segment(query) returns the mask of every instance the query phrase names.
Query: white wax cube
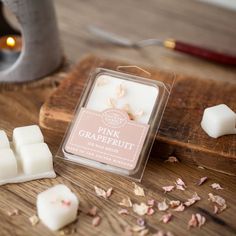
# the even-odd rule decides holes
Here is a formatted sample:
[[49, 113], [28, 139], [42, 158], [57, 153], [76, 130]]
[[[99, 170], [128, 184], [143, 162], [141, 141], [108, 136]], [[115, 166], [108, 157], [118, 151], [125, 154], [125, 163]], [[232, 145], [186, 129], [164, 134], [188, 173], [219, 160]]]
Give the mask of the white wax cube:
[[206, 133], [210, 136], [214, 138], [217, 138], [223, 135], [232, 134], [236, 134], [236, 113], [231, 110], [228, 106], [224, 104], [219, 105], [207, 108], [204, 111], [203, 117], [201, 122], [201, 126]]
[[63, 227], [72, 222], [76, 219], [79, 202], [75, 194], [71, 192], [71, 191], [67, 186], [63, 185], [57, 185], [41, 193], [37, 197], [37, 207], [38, 215], [40, 219], [46, 226], [52, 230], [57, 230]]
[[6, 131], [0, 130], [0, 149], [5, 148], [10, 148], [10, 146], [8, 138], [6, 133], [4, 132]]
[[40, 143], [44, 142], [44, 138], [39, 126], [35, 125], [30, 125], [32, 126], [27, 126], [15, 128], [13, 131], [13, 141], [16, 151], [18, 152], [20, 147], [27, 144]]
[[6, 148], [4, 149], [0, 149], [0, 180], [1, 180], [14, 177], [17, 175], [17, 162], [15, 156], [13, 152], [10, 148]]
[[26, 174], [36, 174], [46, 172], [53, 170], [53, 163], [52, 154], [49, 149], [47, 144], [45, 143], [37, 143], [33, 144], [30, 144], [22, 146], [19, 150], [19, 161], [22, 167], [23, 172]]

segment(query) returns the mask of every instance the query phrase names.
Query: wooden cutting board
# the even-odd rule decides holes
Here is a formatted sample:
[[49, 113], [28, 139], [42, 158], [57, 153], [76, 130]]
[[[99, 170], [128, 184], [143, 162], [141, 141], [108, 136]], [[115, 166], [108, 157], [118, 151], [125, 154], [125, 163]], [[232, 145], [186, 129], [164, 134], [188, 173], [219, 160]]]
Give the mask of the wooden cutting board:
[[[232, 175], [236, 175], [236, 135], [229, 135], [214, 139], [210, 137], [201, 129], [200, 124], [204, 108], [223, 103], [227, 105], [236, 112], [236, 83], [220, 82], [212, 80], [205, 80], [187, 76], [176, 75], [176, 79], [162, 120], [161, 125], [152, 150], [151, 158], [161, 158], [165, 159], [171, 155], [178, 157], [181, 161], [212, 169]], [[115, 69], [118, 65], [124, 65], [126, 63], [104, 59], [93, 56], [89, 56], [73, 67], [69, 72], [58, 88], [40, 109], [40, 124], [43, 128], [55, 130], [58, 132], [65, 132], [66, 129], [73, 116], [74, 111], [90, 72], [93, 67], [103, 67], [111, 69]], [[165, 72], [148, 68], [147, 70], [151, 72], [154, 79], [165, 81], [169, 80], [171, 75]]]

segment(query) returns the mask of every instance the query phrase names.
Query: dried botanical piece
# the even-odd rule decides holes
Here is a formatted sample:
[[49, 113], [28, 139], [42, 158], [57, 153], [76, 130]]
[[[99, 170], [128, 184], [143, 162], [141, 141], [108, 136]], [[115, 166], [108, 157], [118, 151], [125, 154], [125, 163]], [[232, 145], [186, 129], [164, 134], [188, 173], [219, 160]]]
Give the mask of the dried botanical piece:
[[147, 214], [149, 208], [150, 207], [145, 204], [146, 203], [141, 203], [139, 204], [133, 204], [133, 211], [139, 215], [142, 216], [146, 214]]
[[206, 218], [200, 214], [198, 213], [196, 214], [192, 214], [191, 218], [188, 223], [188, 229], [190, 229], [192, 227], [198, 227], [196, 226], [201, 227], [205, 224], [206, 221]]
[[179, 206], [174, 209], [174, 211], [180, 212], [184, 211], [185, 207], [182, 203], [179, 205]]
[[206, 169], [202, 166], [198, 166], [199, 169]]
[[95, 191], [97, 196], [98, 196], [102, 197], [106, 199], [110, 197], [112, 193], [113, 189], [114, 188], [110, 188], [106, 191], [103, 189], [96, 186], [94, 186]]
[[165, 186], [161, 188], [164, 190], [164, 193], [172, 191], [175, 187], [176, 186]]
[[164, 232], [163, 230], [159, 230], [159, 231], [152, 235], [153, 236], [174, 236], [173, 233], [169, 232], [171, 231]]
[[108, 82], [108, 80], [104, 78], [100, 78], [96, 83], [97, 86], [102, 86], [107, 84]]
[[32, 215], [34, 216], [29, 217], [29, 220], [32, 226], [34, 226], [38, 224], [39, 223], [39, 219], [36, 215]]
[[123, 214], [128, 215], [129, 214], [128, 210], [123, 208], [124, 209], [120, 209], [118, 212], [118, 214], [123, 215]]
[[143, 226], [136, 225], [132, 227], [132, 231], [135, 232], [139, 232], [145, 229], [147, 227]]
[[221, 184], [215, 183], [214, 183], [210, 185], [213, 189], [219, 190], [223, 190], [223, 188], [219, 185]]
[[180, 185], [176, 185], [176, 189], [180, 190], [185, 191], [185, 188], [184, 187]]
[[101, 217], [99, 216], [95, 216], [92, 221], [92, 225], [95, 227], [97, 227], [101, 222]]
[[170, 156], [170, 158], [169, 156], [167, 160], [164, 161], [166, 162], [175, 163], [180, 161], [174, 156]]
[[168, 214], [163, 215], [160, 220], [161, 221], [164, 223], [168, 223], [171, 219], [173, 215], [170, 213], [166, 213]]
[[203, 183], [207, 181], [208, 177], [204, 177], [200, 178], [200, 179], [197, 184], [199, 186], [203, 184]]
[[155, 212], [155, 210], [151, 207], [149, 207], [147, 214], [148, 215], [150, 216], [154, 214]]
[[133, 204], [132, 203], [130, 198], [128, 197], [123, 199], [122, 200], [122, 201], [118, 203], [120, 206], [131, 207], [132, 207]]
[[173, 208], [174, 208], [180, 205], [182, 203], [178, 200], [171, 200], [169, 203], [170, 207]]
[[135, 183], [133, 181], [134, 187], [134, 194], [138, 196], [145, 196], [145, 194], [143, 188], [139, 186]]
[[188, 207], [192, 205], [196, 202], [200, 200], [201, 200], [201, 199], [196, 192], [195, 192], [193, 196], [191, 196], [193, 197], [189, 199], [183, 204]]
[[142, 230], [139, 234], [139, 236], [144, 236], [148, 234], [149, 233], [149, 229], [146, 229]]
[[137, 220], [137, 224], [140, 226], [145, 226], [145, 220], [142, 218], [138, 218]]
[[130, 119], [131, 120], [135, 120], [135, 116], [134, 116], [129, 104], [125, 104], [125, 106], [123, 108], [124, 111], [126, 111]]
[[108, 98], [107, 100], [107, 104], [109, 108], [115, 108], [116, 107], [116, 103], [115, 99], [111, 98]]
[[7, 214], [10, 216], [15, 216], [20, 215], [20, 211], [17, 209], [13, 209], [12, 211], [8, 211]]
[[87, 213], [88, 215], [92, 216], [96, 216], [97, 214], [98, 208], [95, 206], [92, 207], [92, 209], [91, 207]]
[[121, 98], [124, 97], [125, 93], [125, 90], [123, 85], [121, 84], [117, 87], [116, 92], [116, 94], [117, 98]]
[[158, 202], [157, 206], [160, 212], [161, 211], [166, 211], [169, 207], [167, 203], [166, 204], [166, 199], [164, 199], [163, 202]]
[[179, 178], [177, 179], [175, 185], [176, 183], [176, 188], [180, 190], [185, 190], [187, 188], [185, 183], [184, 182], [181, 178]]
[[209, 198], [210, 199], [207, 199], [213, 203], [217, 204], [217, 207], [214, 208], [214, 212], [217, 213], [219, 213], [226, 209], [227, 207], [225, 199], [220, 196], [216, 195], [214, 195], [211, 193], [210, 193], [208, 194]]
[[150, 206], [154, 206], [155, 204], [155, 200], [154, 199], [150, 199], [147, 201], [147, 205]]

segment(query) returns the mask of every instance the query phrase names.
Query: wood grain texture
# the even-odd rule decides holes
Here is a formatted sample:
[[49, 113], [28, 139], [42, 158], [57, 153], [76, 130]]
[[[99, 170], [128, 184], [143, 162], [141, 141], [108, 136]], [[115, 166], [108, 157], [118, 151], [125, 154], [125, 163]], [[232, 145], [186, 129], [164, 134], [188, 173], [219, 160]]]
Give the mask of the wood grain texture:
[[[162, 224], [159, 220], [163, 213], [156, 212], [154, 217], [146, 217], [152, 233], [158, 229], [165, 229], [173, 232], [175, 236], [182, 235], [235, 235], [236, 189], [236, 178], [215, 172], [188, 166], [184, 163], [172, 164], [165, 163], [152, 154], [147, 166], [141, 186], [145, 188], [147, 197], [143, 198], [135, 196], [132, 192], [132, 184], [129, 180], [99, 171], [94, 171], [81, 167], [65, 166], [61, 164], [56, 165], [57, 178], [52, 180], [42, 180], [19, 184], [6, 185], [0, 188], [0, 236], [29, 236], [42, 235], [49, 236], [53, 235], [58, 236], [60, 232], [52, 232], [40, 223], [34, 227], [30, 225], [28, 217], [36, 213], [35, 202], [38, 193], [58, 183], [63, 183], [67, 185], [77, 194], [81, 201], [79, 220], [70, 226], [77, 228], [77, 233], [71, 235], [103, 235], [108, 236], [123, 235], [123, 230], [126, 225], [135, 225], [137, 215], [121, 216], [116, 211], [121, 208], [116, 203], [129, 194], [134, 203], [144, 201], [154, 196], [158, 201], [164, 198], [173, 199], [187, 199], [195, 190], [203, 199], [183, 213], [174, 213], [173, 221], [168, 224]], [[176, 53], [157, 47], [152, 47], [141, 50], [126, 49], [98, 42], [86, 29], [88, 24], [96, 24], [114, 32], [135, 39], [141, 39], [149, 37], [156, 37], [165, 38], [172, 37], [206, 46], [236, 52], [235, 43], [236, 34], [235, 29], [235, 12], [213, 7], [196, 1], [182, 0], [177, 1], [163, 0], [136, 1], [132, 0], [116, 1], [101, 0], [97, 1], [66, 0], [55, 0], [60, 33], [66, 55], [72, 63], [81, 59], [84, 54], [92, 52], [100, 55], [113, 57], [137, 64], [144, 64], [171, 71], [208, 78], [231, 81], [235, 80], [235, 68], [227, 68]], [[55, 89], [56, 86], [64, 76], [60, 74], [55, 83], [48, 78], [44, 80], [20, 86], [2, 86], [0, 90], [0, 129], [6, 130], [10, 138], [14, 127], [38, 123], [40, 107]], [[226, 199], [228, 206], [227, 210], [218, 215], [212, 215], [212, 207], [207, 200], [209, 192], [220, 195]], [[193, 212], [199, 212], [205, 215], [208, 223], [201, 229], [187, 230], [187, 223]], [[189, 187], [185, 192], [175, 191], [165, 195], [160, 187], [171, 184], [178, 177], [182, 177]], [[56, 131], [43, 130], [46, 140], [55, 155], [63, 136]], [[91, 218], [85, 214], [87, 207], [93, 205], [98, 206], [102, 221], [101, 225], [95, 228], [91, 226]], [[105, 188], [113, 186], [115, 190], [109, 201], [96, 197], [93, 190], [93, 185]], [[194, 183], [202, 176], [208, 176], [210, 180], [198, 188]], [[6, 212], [14, 208], [18, 208], [22, 211], [20, 216], [9, 217]], [[214, 182], [218, 182], [224, 187], [223, 191], [213, 191], [209, 185]], [[186, 156], [191, 156], [191, 152], [186, 149]]]
[[[236, 135], [230, 135], [215, 139], [211, 138], [201, 129], [200, 124], [203, 112], [206, 107], [224, 103], [236, 111], [236, 84], [228, 82], [218, 82], [214, 80], [207, 80], [199, 79], [187, 76], [181, 76], [175, 75], [175, 81], [163, 118], [158, 135], [153, 148], [153, 154], [164, 159], [171, 155], [176, 155], [183, 161], [193, 163], [230, 174], [236, 175]], [[40, 125], [45, 128], [63, 132], [64, 133], [69, 123], [72, 119], [74, 111], [90, 73], [95, 67], [103, 67], [109, 69], [115, 69], [120, 65], [126, 65], [126, 63], [109, 60], [101, 59], [97, 57], [89, 56], [82, 61], [69, 72], [67, 77], [61, 84], [51, 97], [45, 102], [40, 111]], [[149, 68], [144, 68], [152, 74], [152, 78], [168, 83], [174, 75], [154, 70]], [[136, 74], [141, 75], [138, 70]], [[226, 95], [231, 94], [231, 96]]]

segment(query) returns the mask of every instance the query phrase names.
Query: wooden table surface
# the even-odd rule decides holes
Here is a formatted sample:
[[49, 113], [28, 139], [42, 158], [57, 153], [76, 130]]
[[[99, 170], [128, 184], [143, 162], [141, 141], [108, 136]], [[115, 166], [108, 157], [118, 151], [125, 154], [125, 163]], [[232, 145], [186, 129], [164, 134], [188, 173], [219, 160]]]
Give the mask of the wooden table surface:
[[[174, 212], [173, 220], [167, 224], [160, 223], [161, 212], [157, 212], [152, 216], [145, 217], [150, 231], [149, 235], [159, 230], [171, 231], [175, 235], [236, 235], [235, 221], [236, 217], [236, 178], [226, 175], [193, 166], [187, 166], [181, 163], [164, 163], [156, 156], [151, 156], [146, 169], [141, 186], [145, 189], [146, 197], [138, 197], [133, 194], [133, 185], [130, 180], [99, 171], [95, 171], [80, 167], [75, 179], [71, 173], [70, 168], [63, 170], [61, 166], [56, 166], [56, 171], [61, 173], [54, 179], [48, 179], [19, 184], [11, 184], [0, 187], [0, 235], [46, 235], [61, 235], [63, 232], [52, 232], [40, 223], [33, 227], [30, 223], [28, 218], [36, 213], [35, 203], [37, 194], [46, 189], [58, 183], [63, 183], [67, 185], [78, 195], [81, 204], [78, 221], [71, 226], [77, 229], [77, 233], [70, 235], [124, 235], [124, 230], [127, 225], [134, 226], [138, 217], [133, 212], [129, 215], [120, 215], [116, 212], [120, 209], [118, 202], [127, 195], [135, 202], [144, 202], [152, 197], [158, 201], [165, 199], [185, 200], [195, 192], [203, 199], [183, 212]], [[104, 0], [96, 1], [57, 0], [55, 2], [62, 41], [66, 56], [71, 63], [78, 61], [86, 54], [93, 53], [104, 56], [125, 60], [133, 63], [149, 65], [160, 69], [207, 78], [236, 82], [236, 69], [213, 64], [205, 61], [172, 52], [159, 47], [152, 47], [139, 50], [121, 48], [101, 42], [88, 32], [86, 28], [89, 24], [94, 24], [132, 39], [140, 39], [157, 37], [162, 39], [172, 37], [207, 46], [236, 53], [236, 30], [235, 12], [207, 5], [200, 2], [185, 0], [174, 1], [168, 0], [160, 0], [138, 1], [133, 0], [113, 1]], [[0, 86], [0, 129], [6, 130], [10, 138], [14, 127], [38, 123], [39, 110], [44, 101], [56, 88], [57, 83], [49, 78], [23, 86]], [[210, 192], [226, 198], [228, 208], [218, 215], [213, 214], [213, 208], [207, 199]], [[204, 227], [187, 230], [187, 223], [193, 213], [201, 213], [206, 217], [207, 221]], [[62, 137], [59, 133], [43, 130], [47, 142], [54, 154], [58, 148]], [[170, 185], [179, 177], [185, 181], [188, 187], [186, 191], [176, 190], [167, 194], [163, 194], [162, 186]], [[101, 223], [97, 228], [91, 225], [92, 218], [86, 214], [86, 209], [94, 204], [99, 208], [99, 215], [103, 218]], [[114, 187], [114, 192], [109, 200], [99, 198], [95, 195], [93, 187], [95, 185], [104, 188]], [[209, 180], [203, 186], [196, 186], [195, 181], [204, 176], [208, 176]], [[7, 212], [15, 208], [20, 210], [20, 216], [8, 216]], [[220, 183], [224, 190], [213, 190], [209, 185], [215, 182]]]

